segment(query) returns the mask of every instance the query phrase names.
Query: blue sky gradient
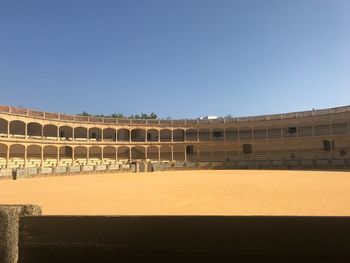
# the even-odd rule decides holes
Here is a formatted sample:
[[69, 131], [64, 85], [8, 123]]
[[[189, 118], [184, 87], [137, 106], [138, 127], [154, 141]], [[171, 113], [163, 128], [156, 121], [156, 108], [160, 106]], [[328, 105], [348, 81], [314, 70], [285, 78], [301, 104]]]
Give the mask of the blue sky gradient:
[[350, 0], [265, 0], [236, 0], [156, 0], [94, 1], [0, 0], [0, 104], [19, 106], [56, 112], [77, 113], [85, 110], [91, 113], [109, 114], [114, 112], [128, 114], [157, 112], [160, 117], [185, 118], [194, 118], [207, 115], [221, 115], [245, 116], [323, 108], [350, 104]]

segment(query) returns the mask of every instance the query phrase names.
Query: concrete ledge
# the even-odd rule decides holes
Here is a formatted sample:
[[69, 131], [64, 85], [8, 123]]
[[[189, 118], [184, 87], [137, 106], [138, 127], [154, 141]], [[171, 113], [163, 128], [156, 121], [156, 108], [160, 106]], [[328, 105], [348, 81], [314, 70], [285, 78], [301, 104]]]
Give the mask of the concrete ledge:
[[41, 215], [42, 212], [40, 207], [36, 205], [31, 205], [0, 205], [0, 263], [17, 263], [18, 255], [18, 243], [19, 217], [24, 216], [37, 215]]

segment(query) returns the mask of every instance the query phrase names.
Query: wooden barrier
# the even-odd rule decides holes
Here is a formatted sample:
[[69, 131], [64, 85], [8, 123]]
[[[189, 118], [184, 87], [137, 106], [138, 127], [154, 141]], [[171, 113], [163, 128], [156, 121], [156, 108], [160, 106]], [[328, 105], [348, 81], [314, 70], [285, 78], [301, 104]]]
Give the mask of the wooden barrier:
[[88, 262], [294, 262], [350, 262], [350, 217], [295, 217], [229, 216], [131, 216], [109, 217], [98, 216], [94, 217], [84, 216], [34, 216], [20, 218], [19, 241], [19, 262], [23, 263]]

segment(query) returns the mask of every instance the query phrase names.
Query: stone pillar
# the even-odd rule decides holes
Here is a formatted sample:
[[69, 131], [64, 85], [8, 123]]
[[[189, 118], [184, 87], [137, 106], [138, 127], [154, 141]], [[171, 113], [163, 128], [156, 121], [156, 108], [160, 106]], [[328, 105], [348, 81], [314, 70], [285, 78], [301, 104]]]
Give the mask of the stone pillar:
[[148, 157], [148, 152], [147, 154], [148, 147], [144, 147], [145, 149], [145, 161], [147, 161]]
[[87, 149], [86, 157], [86, 161], [87, 163], [85, 164], [89, 165], [90, 154], [89, 147], [85, 148]]
[[0, 205], [0, 262], [5, 263], [17, 263], [18, 257], [18, 246], [19, 224], [19, 217], [24, 216], [41, 215], [42, 212], [40, 207], [35, 205]]
[[41, 150], [41, 167], [43, 167], [44, 161], [44, 154], [43, 150], [44, 152], [44, 148], [42, 145]]
[[74, 158], [75, 152], [74, 147], [72, 147], [72, 167], [74, 164]]
[[59, 141], [60, 137], [59, 130], [59, 126], [57, 126], [57, 141]]
[[41, 129], [41, 138], [43, 141], [44, 133], [44, 127], [42, 124]]
[[174, 160], [174, 153], [173, 146], [171, 146], [171, 162], [175, 161]]
[[27, 132], [28, 129], [27, 126], [27, 123], [25, 123], [25, 139], [27, 139], [28, 130]]
[[24, 167], [26, 167], [27, 161], [27, 146], [25, 146], [24, 151]]
[[9, 166], [10, 152], [10, 145], [7, 145], [6, 160], [6, 168], [11, 168]]
[[118, 147], [116, 147], [115, 150], [116, 150], [115, 157], [115, 161], [117, 164], [118, 160]]
[[60, 148], [58, 145], [57, 150], [57, 165], [55, 166], [59, 166], [60, 154]]
[[104, 147], [101, 147], [101, 165], [104, 164]]
[[184, 147], [184, 162], [186, 163], [187, 162], [187, 158], [186, 145]]
[[9, 138], [10, 132], [10, 122], [7, 122], [7, 138]]
[[131, 162], [132, 158], [132, 150], [130, 146], [129, 148], [129, 159]]
[[160, 163], [161, 162], [161, 158], [160, 145], [158, 148], [158, 162]]

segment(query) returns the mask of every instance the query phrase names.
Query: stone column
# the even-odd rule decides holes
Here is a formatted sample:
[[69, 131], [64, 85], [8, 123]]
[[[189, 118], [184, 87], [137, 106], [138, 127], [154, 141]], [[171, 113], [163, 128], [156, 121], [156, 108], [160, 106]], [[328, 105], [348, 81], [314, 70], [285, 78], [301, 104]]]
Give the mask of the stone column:
[[18, 246], [19, 224], [19, 218], [22, 216], [41, 215], [42, 212], [40, 207], [36, 205], [0, 205], [0, 262], [5, 263], [17, 263], [18, 257]]
[[9, 138], [10, 134], [10, 123], [8, 120], [7, 125], [7, 138]]
[[158, 162], [160, 163], [161, 162], [161, 158], [160, 145], [158, 148]]
[[41, 167], [43, 167], [44, 161], [44, 151], [43, 153], [44, 149], [44, 146], [42, 146], [41, 149]]
[[9, 168], [9, 164], [10, 154], [10, 145], [7, 145], [6, 160], [6, 168]]
[[24, 169], [26, 167], [27, 161], [27, 146], [25, 146], [24, 151]]

